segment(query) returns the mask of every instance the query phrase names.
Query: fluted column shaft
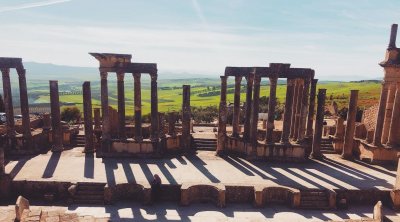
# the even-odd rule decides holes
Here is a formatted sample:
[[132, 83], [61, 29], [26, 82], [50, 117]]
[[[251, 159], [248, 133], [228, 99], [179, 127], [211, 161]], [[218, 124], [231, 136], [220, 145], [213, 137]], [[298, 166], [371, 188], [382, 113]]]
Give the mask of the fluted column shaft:
[[295, 129], [296, 117], [297, 107], [299, 96], [299, 92], [300, 86], [299, 79], [295, 79], [295, 86], [294, 95], [292, 99], [293, 99], [292, 110], [291, 123], [290, 134], [290, 138], [293, 138], [295, 133]]
[[60, 105], [59, 100], [58, 81], [49, 81], [50, 89], [50, 94], [52, 125], [52, 144], [53, 142], [52, 151], [54, 152], [58, 152], [63, 150], [63, 135], [61, 122]]
[[126, 139], [125, 120], [125, 98], [124, 81], [124, 77], [125, 73], [121, 72], [117, 72], [117, 87], [118, 107], [118, 137], [123, 140]]
[[1, 69], [2, 74], [3, 90], [4, 101], [6, 117], [6, 125], [7, 135], [10, 137], [14, 137], [16, 133], [15, 131], [14, 114], [12, 96], [11, 86], [10, 77], [10, 69], [6, 68], [5, 69]]
[[344, 143], [342, 155], [342, 158], [347, 159], [352, 159], [353, 157], [352, 151], [353, 149], [353, 144], [355, 128], [355, 124], [357, 111], [358, 91], [359, 90], [351, 90], [351, 92], [348, 111], [347, 118], [346, 132], [345, 133]]
[[221, 154], [225, 150], [226, 134], [227, 114], [226, 94], [227, 92], [227, 76], [220, 76], [221, 80], [221, 88], [220, 99], [219, 108], [218, 127], [218, 131], [217, 150], [217, 154]]
[[257, 143], [257, 131], [258, 121], [259, 105], [260, 87], [261, 77], [259, 76], [255, 76], [254, 80], [254, 84], [253, 101], [252, 108], [251, 123], [250, 140], [252, 144], [256, 145]]
[[312, 146], [312, 151], [310, 155], [310, 158], [317, 159], [321, 159], [323, 156], [320, 150], [321, 148], [321, 143], [323, 127], [324, 115], [325, 100], [326, 94], [326, 89], [319, 89], [318, 92], [318, 98], [317, 111], [315, 123], [313, 139]]
[[242, 76], [235, 76], [235, 80], [234, 97], [233, 117], [232, 122], [232, 136], [234, 137], [238, 137], [240, 133], [239, 131], [240, 129], [240, 105], [240, 92]]
[[26, 141], [26, 145], [30, 145], [31, 132], [30, 127], [30, 123], [29, 108], [27, 91], [26, 76], [26, 70], [24, 69], [17, 69], [19, 80], [20, 101], [21, 112], [22, 116], [23, 136]]
[[296, 107], [295, 106], [296, 110], [295, 121], [293, 133], [293, 139], [297, 141], [300, 127], [301, 116], [302, 106], [303, 92], [304, 88], [304, 84], [302, 79], [300, 79], [298, 80], [299, 86], [297, 94], [299, 94], [298, 95]]
[[251, 116], [252, 98], [253, 84], [254, 78], [254, 74], [250, 74], [246, 76], [247, 83], [246, 96], [246, 102], [245, 115], [244, 130], [243, 137], [244, 141], [245, 141], [249, 142], [250, 134], [250, 128]]
[[304, 84], [302, 93], [301, 110], [300, 117], [298, 134], [297, 138], [300, 143], [304, 138], [306, 133], [307, 115], [308, 110], [309, 106], [308, 107], [309, 96], [310, 84], [311, 80], [310, 78], [306, 78], [305, 80], [304, 78]]
[[142, 113], [141, 94], [141, 74], [139, 73], [135, 73], [134, 75], [133, 73], [134, 81], [134, 106], [135, 126], [135, 140], [140, 142], [143, 138], [142, 133]]
[[386, 104], [385, 117], [382, 136], [381, 142], [382, 144], [386, 144], [388, 141], [389, 132], [391, 121], [394, 102], [396, 90], [396, 85], [392, 83], [388, 83], [389, 90]]
[[382, 85], [381, 92], [379, 106], [377, 116], [373, 141], [373, 144], [376, 146], [381, 145], [381, 141], [382, 137], [383, 129], [385, 114], [386, 104], [388, 93], [388, 85], [383, 82], [382, 81]]
[[393, 107], [391, 122], [389, 132], [389, 136], [388, 145], [391, 146], [396, 146], [400, 145], [400, 83], [399, 81], [396, 85], [396, 90], [395, 99]]
[[291, 118], [292, 112], [293, 99], [295, 87], [295, 80], [293, 79], [287, 79], [287, 86], [286, 93], [285, 106], [283, 124], [283, 128], [281, 138], [281, 143], [289, 143], [289, 139], [291, 124], [292, 116]]
[[316, 88], [318, 80], [319, 79], [313, 79], [311, 80], [310, 97], [310, 102], [308, 111], [307, 124], [306, 135], [307, 137], [311, 137], [313, 134], [313, 121], [315, 110], [315, 106]]
[[186, 149], [190, 149], [190, 143], [191, 139], [190, 130], [191, 114], [190, 101], [190, 85], [183, 85], [183, 91], [182, 96], [183, 94], [182, 111], [182, 135], [183, 147]]
[[154, 141], [158, 141], [159, 138], [158, 137], [159, 133], [158, 132], [159, 128], [158, 123], [159, 125], [158, 116], [158, 97], [157, 90], [158, 92], [157, 83], [157, 74], [153, 74], [149, 75], [151, 76], [151, 140]]
[[276, 95], [277, 83], [278, 77], [276, 76], [271, 76], [270, 78], [269, 76], [270, 86], [270, 90], [268, 106], [268, 115], [267, 119], [266, 136], [266, 143], [273, 143], [274, 121], [275, 117], [276, 99]]
[[91, 91], [90, 82], [86, 81], [85, 81], [82, 86], [83, 98], [84, 104], [83, 102], [84, 120], [85, 140], [85, 152], [93, 152], [94, 150], [93, 126], [92, 106], [91, 95]]
[[102, 145], [101, 152], [108, 152], [110, 148], [111, 132], [111, 127], [110, 114], [108, 98], [108, 80], [107, 82], [108, 73], [103, 71], [100, 71], [101, 81], [101, 100], [102, 120]]

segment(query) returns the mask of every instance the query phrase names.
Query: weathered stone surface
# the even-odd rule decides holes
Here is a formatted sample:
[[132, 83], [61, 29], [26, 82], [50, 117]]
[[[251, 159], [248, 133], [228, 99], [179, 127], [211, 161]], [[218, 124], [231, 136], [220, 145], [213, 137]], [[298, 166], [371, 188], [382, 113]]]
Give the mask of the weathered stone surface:
[[190, 150], [191, 146], [191, 142], [190, 125], [191, 117], [190, 98], [190, 85], [184, 85], [182, 86], [183, 90], [183, 94], [182, 92], [183, 97], [182, 102], [182, 130], [183, 148], [187, 150]]
[[355, 124], [357, 108], [358, 94], [358, 90], [351, 90], [351, 92], [348, 111], [346, 129], [344, 141], [343, 151], [342, 154], [342, 158], [347, 159], [352, 159], [353, 157], [353, 145], [355, 128]]
[[324, 110], [326, 93], [326, 89], [319, 89], [318, 92], [318, 98], [317, 113], [315, 123], [313, 139], [312, 144], [312, 151], [310, 155], [310, 158], [317, 159], [321, 159], [323, 156], [320, 150], [321, 148], [321, 142], [323, 126], [324, 116]]
[[226, 95], [227, 91], [227, 77], [225, 76], [220, 76], [221, 80], [221, 84], [220, 101], [219, 107], [218, 126], [218, 131], [217, 150], [217, 154], [221, 154], [225, 151], [226, 135], [227, 113]]
[[22, 214], [24, 210], [29, 210], [30, 205], [28, 200], [21, 196], [19, 196], [16, 202], [15, 209], [16, 216], [16, 220], [19, 221], [21, 220]]
[[234, 97], [233, 120], [232, 118], [232, 136], [234, 137], [238, 137], [240, 133], [239, 130], [240, 129], [239, 126], [240, 108], [240, 98], [241, 84], [242, 76], [235, 76], [235, 80]]
[[181, 189], [181, 205], [186, 206], [190, 205], [193, 202], [206, 202], [210, 201], [215, 203], [218, 207], [225, 207], [225, 186], [221, 184], [182, 184]]
[[159, 128], [158, 123], [159, 125], [158, 116], [158, 98], [157, 77], [157, 73], [153, 73], [149, 76], [151, 76], [151, 134], [150, 136], [152, 141], [154, 142], [158, 142], [159, 138], [158, 136], [159, 134]]
[[288, 142], [289, 144], [289, 139], [291, 122], [292, 116], [291, 118], [292, 112], [293, 98], [295, 87], [295, 83], [293, 79], [288, 79], [287, 83], [286, 96], [285, 107], [283, 123], [283, 128], [282, 132], [281, 143], [287, 144]]
[[141, 79], [140, 81], [141, 74], [139, 73], [135, 73], [133, 74], [134, 80], [134, 105], [135, 125], [135, 140], [140, 142], [143, 138], [142, 133], [142, 113], [141, 94]]
[[378, 222], [382, 222], [384, 218], [382, 210], [382, 202], [380, 201], [379, 200], [375, 206], [374, 205], [373, 214], [373, 219], [377, 221]]
[[50, 98], [51, 104], [52, 136], [52, 151], [55, 152], [59, 152], [63, 150], [63, 132], [61, 122], [60, 104], [59, 101], [58, 81], [49, 81], [50, 87]]
[[92, 108], [92, 104], [91, 91], [90, 82], [84, 82], [82, 88], [83, 88], [82, 93], [83, 91], [83, 101], [85, 101], [83, 106], [84, 112], [84, 120], [85, 140], [85, 152], [94, 152], [94, 146], [93, 127]]

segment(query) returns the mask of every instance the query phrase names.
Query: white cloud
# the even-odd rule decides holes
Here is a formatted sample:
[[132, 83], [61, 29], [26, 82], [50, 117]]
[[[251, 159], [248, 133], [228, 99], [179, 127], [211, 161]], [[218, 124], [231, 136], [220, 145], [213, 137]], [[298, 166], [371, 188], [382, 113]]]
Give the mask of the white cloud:
[[19, 10], [31, 8], [46, 6], [51, 5], [67, 2], [71, 1], [72, 0], [46, 0], [48, 1], [43, 1], [27, 3], [20, 4], [16, 5], [6, 6], [0, 6], [0, 13], [5, 12]]

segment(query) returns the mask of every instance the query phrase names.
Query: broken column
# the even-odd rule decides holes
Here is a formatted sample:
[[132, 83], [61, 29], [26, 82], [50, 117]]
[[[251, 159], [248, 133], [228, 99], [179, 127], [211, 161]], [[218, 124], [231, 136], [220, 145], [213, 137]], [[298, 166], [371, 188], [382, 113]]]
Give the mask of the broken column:
[[182, 86], [183, 90], [183, 94], [182, 92], [183, 97], [182, 104], [182, 142], [183, 148], [188, 150], [192, 147], [190, 147], [191, 143], [190, 144], [191, 139], [190, 128], [191, 115], [190, 100], [190, 85], [184, 85]]
[[377, 146], [381, 145], [382, 134], [384, 122], [386, 105], [387, 98], [388, 92], [388, 88], [386, 83], [382, 82], [382, 86], [380, 98], [379, 106], [375, 128], [374, 136], [373, 141], [373, 145]]
[[120, 72], [117, 72], [117, 87], [118, 107], [118, 135], [119, 139], [124, 140], [126, 139], [125, 120], [125, 101], [124, 82], [124, 76], [125, 74], [126, 73], [118, 71]]
[[14, 115], [11, 86], [10, 77], [10, 69], [8, 68], [3, 68], [5, 69], [1, 69], [2, 74], [3, 88], [4, 103], [5, 107], [6, 119], [6, 126], [7, 136], [10, 138], [14, 138], [16, 134], [15, 130]]
[[94, 150], [93, 126], [92, 110], [91, 91], [90, 82], [86, 81], [85, 81], [82, 86], [83, 98], [84, 104], [83, 102], [84, 120], [85, 140], [85, 148], [84, 152], [93, 152]]
[[312, 151], [310, 154], [310, 158], [315, 159], [321, 159], [323, 156], [320, 150], [321, 146], [322, 132], [323, 128], [324, 114], [325, 101], [326, 93], [326, 89], [319, 89], [318, 92], [318, 96], [317, 111], [315, 123], [313, 139], [312, 144]]
[[176, 137], [176, 132], [175, 128], [176, 118], [177, 120], [176, 115], [178, 115], [174, 112], [170, 112], [169, 114], [168, 112], [168, 135], [170, 135], [172, 137]]
[[94, 108], [94, 131], [101, 131], [100, 115], [100, 109], [98, 108]]
[[142, 135], [142, 116], [141, 108], [142, 110], [141, 99], [141, 82], [140, 77], [141, 79], [141, 74], [139, 73], [135, 73], [134, 75], [133, 73], [134, 81], [134, 106], [135, 126], [135, 140], [139, 142], [141, 142], [143, 138]]
[[291, 118], [292, 112], [293, 99], [295, 87], [295, 80], [293, 79], [287, 79], [287, 86], [286, 93], [285, 106], [283, 122], [283, 128], [281, 138], [281, 143], [285, 144], [289, 143], [289, 137], [291, 125], [291, 121], [292, 117]]
[[312, 137], [313, 133], [313, 121], [315, 110], [315, 104], [316, 88], [318, 80], [319, 79], [313, 79], [311, 80], [310, 97], [310, 102], [308, 112], [307, 123], [306, 136], [308, 137]]
[[242, 76], [235, 76], [235, 80], [234, 97], [233, 117], [232, 122], [232, 136], [234, 137], [238, 137], [240, 133], [239, 131], [240, 129], [240, 104], [241, 84]]
[[268, 106], [268, 115], [267, 119], [266, 136], [266, 143], [272, 143], [274, 142], [273, 138], [274, 126], [275, 113], [276, 101], [276, 91], [277, 87], [278, 75], [274, 75], [269, 77], [270, 83], [270, 92]]
[[388, 83], [389, 85], [389, 90], [386, 104], [385, 117], [382, 136], [381, 142], [382, 144], [386, 144], [388, 141], [389, 132], [391, 121], [392, 113], [394, 102], [396, 90], [396, 85], [392, 83]]
[[250, 134], [250, 128], [251, 116], [252, 98], [253, 84], [254, 78], [254, 74], [252, 73], [250, 74], [249, 74], [245, 77], [247, 81], [246, 96], [245, 113], [244, 128], [243, 137], [244, 141], [249, 142]]
[[108, 83], [107, 79], [108, 73], [103, 71], [100, 71], [101, 81], [101, 100], [102, 120], [102, 152], [108, 152], [110, 148], [111, 136], [111, 128], [110, 113], [108, 101]]
[[353, 157], [352, 151], [353, 149], [353, 144], [355, 128], [355, 124], [357, 111], [358, 91], [359, 90], [351, 90], [351, 92], [348, 111], [347, 118], [346, 132], [345, 133], [344, 143], [342, 155], [342, 158], [347, 159], [352, 159]]
[[393, 106], [391, 122], [389, 132], [388, 146], [396, 146], [400, 145], [400, 83], [397, 83], [396, 85], [396, 89], [394, 105]]
[[226, 135], [227, 112], [226, 96], [227, 90], [227, 76], [220, 76], [221, 80], [221, 85], [220, 100], [219, 107], [218, 128], [217, 149], [217, 154], [219, 155], [223, 153], [225, 149]]
[[[260, 88], [261, 76], [256, 75], [254, 79], [254, 86], [253, 96], [252, 113], [251, 120], [250, 137], [250, 141], [253, 146], [253, 149], [255, 149], [257, 144], [257, 138], [258, 134], [257, 131], [258, 123], [259, 103]], [[254, 152], [254, 150], [251, 151]]]
[[31, 132], [30, 123], [29, 108], [27, 91], [26, 76], [26, 70], [22, 68], [17, 68], [17, 71], [19, 79], [20, 102], [20, 103], [22, 118], [23, 135], [25, 144], [25, 145], [29, 147], [31, 142]]
[[51, 114], [52, 122], [52, 151], [55, 152], [59, 152], [63, 150], [63, 135], [61, 121], [60, 109], [59, 96], [58, 85], [58, 81], [49, 81], [50, 89]]
[[158, 135], [159, 135], [158, 130], [159, 130], [158, 121], [158, 100], [157, 89], [158, 91], [157, 84], [157, 73], [152, 73], [151, 75], [150, 73], [151, 81], [151, 133], [150, 137], [151, 141], [156, 142], [159, 140]]
[[304, 85], [302, 99], [301, 104], [301, 108], [300, 117], [298, 134], [297, 139], [300, 143], [305, 138], [306, 130], [307, 118], [307, 114], [309, 106], [308, 107], [309, 95], [309, 91], [311, 79], [310, 78], [306, 78], [305, 80], [304, 78]]

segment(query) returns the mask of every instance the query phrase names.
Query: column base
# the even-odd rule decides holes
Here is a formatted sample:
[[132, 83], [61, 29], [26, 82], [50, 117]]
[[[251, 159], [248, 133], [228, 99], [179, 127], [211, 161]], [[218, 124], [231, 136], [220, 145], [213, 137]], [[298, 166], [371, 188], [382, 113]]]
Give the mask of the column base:
[[319, 153], [311, 152], [309, 156], [310, 159], [322, 160], [324, 157], [325, 156], [321, 153]]
[[142, 142], [143, 141], [143, 137], [139, 136], [141, 137], [134, 137], [134, 140], [137, 142]]
[[354, 160], [354, 156], [351, 154], [342, 154], [341, 157], [342, 159], [349, 160]]
[[51, 151], [54, 152], [62, 152], [63, 150], [63, 145], [52, 145]]

